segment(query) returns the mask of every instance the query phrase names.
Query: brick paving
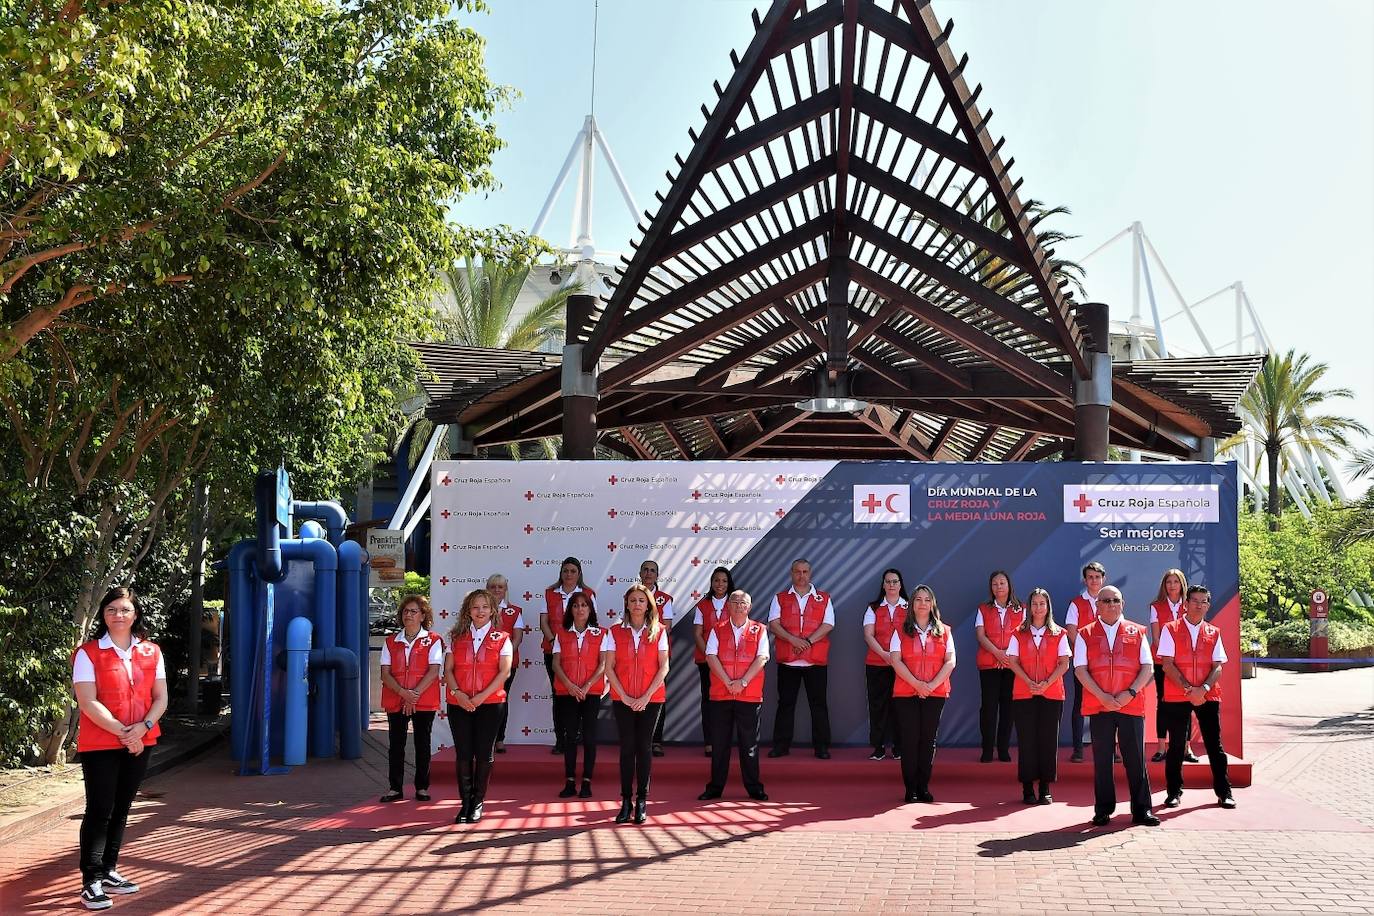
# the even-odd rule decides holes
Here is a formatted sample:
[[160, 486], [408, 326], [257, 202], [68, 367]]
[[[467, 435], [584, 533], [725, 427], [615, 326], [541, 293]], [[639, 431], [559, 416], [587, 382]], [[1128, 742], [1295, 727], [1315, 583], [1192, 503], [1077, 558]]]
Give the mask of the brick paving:
[[[497, 830], [479, 826], [420, 829], [406, 823], [400, 805], [395, 827], [356, 827], [345, 814], [375, 797], [384, 781], [381, 745], [371, 740], [364, 760], [315, 762], [284, 777], [240, 779], [222, 758], [209, 758], [149, 781], [148, 788], [163, 795], [136, 804], [121, 870], [144, 886], [132, 897], [115, 898], [115, 911], [134, 913], [286, 913], [305, 912], [414, 913], [487, 909], [497, 912], [537, 909], [566, 913], [887, 912], [1178, 912], [1182, 901], [1209, 913], [1374, 912], [1374, 882], [1368, 862], [1374, 837], [1374, 670], [1301, 675], [1268, 670], [1246, 684], [1247, 744], [1258, 788], [1237, 793], [1243, 807], [1250, 792], [1281, 792], [1326, 810], [1340, 810], [1339, 829], [1209, 829], [1190, 829], [1184, 818], [1157, 829], [1002, 831], [992, 819], [986, 831], [923, 829], [817, 832], [740, 822], [631, 828]], [[0, 845], [0, 912], [61, 912], [78, 908], [75, 871], [77, 814]]]

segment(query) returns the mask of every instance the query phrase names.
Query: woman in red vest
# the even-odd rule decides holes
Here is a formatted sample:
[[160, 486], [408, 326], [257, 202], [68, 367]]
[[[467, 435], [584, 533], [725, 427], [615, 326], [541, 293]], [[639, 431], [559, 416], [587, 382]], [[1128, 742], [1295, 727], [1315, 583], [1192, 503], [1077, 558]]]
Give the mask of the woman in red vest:
[[[1156, 689], [1156, 724], [1157, 746], [1151, 762], [1165, 761], [1167, 729], [1163, 707], [1165, 691], [1165, 674], [1163, 666], [1158, 661], [1158, 648], [1162, 629], [1174, 620], [1184, 617], [1184, 597], [1189, 587], [1186, 576], [1181, 569], [1172, 568], [1165, 571], [1161, 580], [1156, 600], [1150, 605], [1149, 618], [1150, 641], [1152, 650], [1155, 654], [1154, 677]], [[1183, 760], [1194, 763], [1199, 760], [1186, 742]], [[1189, 744], [1192, 738], [1191, 720], [1186, 733]]]
[[693, 657], [699, 672], [701, 726], [704, 743], [704, 754], [708, 757], [712, 756], [710, 706], [711, 677], [706, 654], [706, 642], [714, 628], [728, 616], [726, 609], [727, 596], [735, 590], [732, 575], [726, 567], [718, 566], [711, 573], [709, 592], [694, 607], [693, 627], [695, 644]]
[[379, 801], [389, 803], [403, 798], [405, 743], [410, 723], [414, 722], [415, 776], [416, 801], [429, 802], [431, 743], [432, 726], [439, 706], [439, 683], [444, 655], [443, 639], [429, 630], [433, 623], [432, 606], [423, 595], [411, 595], [403, 600], [398, 611], [401, 630], [386, 638], [380, 665], [382, 706], [387, 715], [389, 744], [389, 790]]
[[498, 627], [510, 636], [512, 648], [512, 659], [511, 670], [503, 686], [508, 700], [503, 704], [500, 724], [495, 747], [495, 753], [506, 753], [505, 738], [509, 712], [509, 700], [512, 684], [520, 665], [520, 649], [525, 631], [522, 607], [508, 603], [509, 582], [506, 576], [499, 574], [491, 574], [486, 583], [486, 587], [497, 603], [495, 619]]
[[[596, 761], [596, 724], [606, 687], [605, 673], [606, 661], [603, 652], [604, 631], [599, 628], [593, 600], [586, 592], [577, 592], [570, 597], [553, 649], [553, 667], [555, 674], [554, 712], [567, 738], [564, 745], [565, 785], [558, 797], [592, 798], [591, 781]], [[583, 777], [580, 793], [576, 787], [577, 737], [580, 733], [583, 747]]]
[[1063, 677], [1072, 660], [1066, 631], [1054, 622], [1050, 594], [1044, 588], [1035, 588], [1029, 594], [1026, 617], [1013, 633], [1006, 652], [1008, 665], [1015, 678], [1012, 704], [1018, 742], [1018, 775], [1023, 787], [1023, 802], [1027, 804], [1048, 804], [1053, 801], [1049, 786], [1056, 781], [1059, 731], [1065, 695]]
[[491, 774], [495, 742], [505, 697], [504, 683], [511, 668], [512, 650], [509, 636], [494, 625], [496, 603], [492, 595], [483, 588], [471, 592], [465, 597], [458, 620], [450, 634], [450, 649], [445, 658], [444, 678], [448, 693], [448, 719], [454, 741], [461, 806], [454, 823], [477, 823], [483, 815], [483, 805]]
[[[539, 624], [543, 638], [542, 648], [546, 670], [549, 679], [551, 696], [556, 696], [556, 677], [553, 670], [552, 648], [557, 632], [561, 630], [568, 599], [572, 594], [585, 591], [594, 599], [596, 593], [585, 584], [581, 563], [577, 558], [569, 556], [562, 561], [558, 581], [546, 589], [544, 594], [545, 606], [539, 617]], [[562, 754], [565, 742], [561, 726], [555, 714], [553, 722], [555, 737], [552, 754]], [[569, 742], [576, 742], [577, 735], [569, 736]]]
[[1011, 709], [1014, 675], [1008, 665], [1007, 650], [1013, 634], [1024, 618], [1024, 610], [1016, 595], [1008, 573], [997, 569], [989, 577], [989, 601], [980, 605], [975, 622], [975, 634], [978, 645], [976, 660], [981, 687], [980, 724], [982, 747], [981, 762], [992, 762], [995, 745], [998, 761], [1010, 762], [1010, 739], [1013, 725]]
[[879, 594], [866, 610], [862, 619], [862, 629], [867, 649], [865, 664], [870, 744], [874, 747], [869, 759], [885, 760], [887, 747], [891, 747], [894, 758], [901, 756], [892, 699], [896, 676], [889, 659], [891, 637], [905, 619], [908, 603], [902, 574], [894, 568], [883, 570]]
[[906, 802], [933, 802], [935, 797], [929, 792], [940, 719], [950, 692], [950, 676], [955, 666], [955, 651], [952, 631], [942, 623], [933, 589], [920, 584], [913, 592], [905, 620], [891, 638], [889, 656], [896, 675], [893, 693], [902, 750], [901, 762]]
[[610, 683], [619, 735], [622, 805], [615, 822], [645, 824], [652, 755], [651, 748], [653, 732], [666, 699], [665, 682], [669, 667], [669, 651], [666, 630], [660, 623], [652, 592], [642, 584], [634, 583], [625, 594], [623, 619], [609, 629], [605, 643], [607, 679]]
[[159, 646], [146, 640], [143, 605], [131, 588], [113, 588], [103, 597], [97, 613], [92, 639], [77, 648], [72, 658], [74, 691], [80, 712], [78, 746], [86, 797], [85, 810], [80, 829], [81, 900], [88, 909], [105, 909], [113, 905], [108, 894], [132, 894], [139, 890], [138, 885], [119, 874], [116, 867], [131, 804], [145, 774], [150, 754], [146, 749], [155, 743], [160, 731], [158, 723], [167, 706], [166, 674]]

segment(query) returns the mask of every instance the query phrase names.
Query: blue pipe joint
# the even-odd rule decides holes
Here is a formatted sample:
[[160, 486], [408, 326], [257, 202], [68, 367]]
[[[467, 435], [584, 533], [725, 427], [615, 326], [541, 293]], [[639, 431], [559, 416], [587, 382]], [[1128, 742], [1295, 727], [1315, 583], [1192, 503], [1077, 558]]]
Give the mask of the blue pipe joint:
[[[281, 541], [282, 558], [287, 563], [301, 560], [313, 563], [314, 603], [312, 610], [315, 646], [319, 648], [330, 648], [337, 645], [337, 604], [336, 599], [337, 555], [335, 549], [327, 541], [315, 539]], [[332, 671], [323, 671], [316, 674], [316, 689], [310, 702], [310, 755], [317, 757], [330, 757], [334, 755], [334, 736], [336, 723], [334, 679]]]
[[348, 515], [339, 503], [331, 501], [292, 501], [294, 517], [320, 520], [324, 522], [328, 531], [328, 541], [336, 546], [343, 542], [345, 530], [348, 524]]
[[283, 763], [288, 766], [305, 765], [307, 752], [308, 714], [308, 671], [311, 648], [312, 622], [306, 617], [295, 617], [288, 625], [286, 637], [286, 675], [284, 709], [284, 726]]
[[358, 657], [351, 651], [341, 647], [314, 648], [309, 653], [310, 666], [320, 671], [328, 671], [336, 674], [343, 697], [341, 706], [340, 759], [359, 759], [362, 755], [362, 725], [359, 715], [360, 706], [358, 696], [360, 682]]

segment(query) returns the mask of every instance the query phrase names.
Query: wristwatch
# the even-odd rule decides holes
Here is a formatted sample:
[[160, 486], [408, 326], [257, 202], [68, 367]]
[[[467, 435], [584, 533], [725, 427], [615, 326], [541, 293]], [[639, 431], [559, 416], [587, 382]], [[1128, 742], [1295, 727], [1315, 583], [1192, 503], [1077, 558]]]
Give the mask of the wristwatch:
[[1127, 690], [1130, 694], [1132, 698], [1137, 697], [1138, 691], [1132, 687], [1128, 687]]
[[154, 724], [153, 720], [149, 719], [145, 719], [143, 723], [146, 729], [150, 732], [154, 728]]

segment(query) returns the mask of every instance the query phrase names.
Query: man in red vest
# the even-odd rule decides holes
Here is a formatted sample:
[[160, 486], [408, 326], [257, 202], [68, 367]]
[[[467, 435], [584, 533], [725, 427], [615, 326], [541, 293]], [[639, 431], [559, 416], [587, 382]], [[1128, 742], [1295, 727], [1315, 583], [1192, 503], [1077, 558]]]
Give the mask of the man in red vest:
[[707, 801], [721, 797], [729, 770], [729, 756], [732, 739], [737, 743], [743, 782], [750, 797], [761, 802], [769, 799], [760, 778], [758, 754], [759, 723], [764, 681], [763, 669], [769, 657], [767, 632], [763, 625], [750, 619], [751, 596], [738, 589], [728, 596], [726, 604], [728, 618], [719, 623], [707, 637], [706, 655], [711, 677], [710, 698], [711, 778], [698, 800]]
[[1145, 698], [1141, 692], [1153, 676], [1153, 664], [1146, 628], [1125, 619], [1121, 592], [1114, 587], [1104, 586], [1096, 597], [1097, 620], [1080, 627], [1074, 649], [1074, 671], [1084, 690], [1083, 713], [1089, 717], [1094, 761], [1095, 813], [1091, 823], [1100, 827], [1108, 824], [1116, 806], [1113, 761], [1114, 748], [1119, 743], [1128, 781], [1132, 819], [1138, 825], [1157, 826], [1160, 822], [1151, 811], [1151, 797], [1144, 750]]
[[805, 686], [811, 717], [813, 747], [816, 758], [829, 759], [830, 731], [827, 706], [829, 637], [835, 621], [833, 608], [829, 594], [815, 589], [811, 583], [811, 563], [800, 557], [791, 564], [792, 587], [774, 596], [768, 616], [768, 628], [777, 640], [778, 700], [774, 724], [773, 745], [768, 757], [780, 757], [789, 754], [794, 732], [794, 714], [799, 690]]
[[1211, 601], [1209, 588], [1193, 585], [1187, 589], [1183, 616], [1161, 627], [1158, 652], [1165, 675], [1163, 709], [1169, 741], [1166, 763], [1167, 808], [1179, 807], [1183, 786], [1182, 767], [1191, 717], [1196, 716], [1212, 772], [1214, 789], [1221, 807], [1229, 809], [1236, 807], [1229, 782], [1227, 759], [1221, 743], [1219, 707], [1221, 698], [1219, 682], [1227, 658], [1219, 628], [1205, 620]]
[[[1066, 612], [1065, 625], [1071, 648], [1076, 643], [1078, 630], [1097, 619], [1097, 604], [1098, 596], [1106, 581], [1106, 569], [1101, 563], [1094, 561], [1084, 566], [1081, 572], [1084, 589], [1080, 595], [1072, 599]], [[1070, 762], [1083, 762], [1084, 715], [1082, 711], [1083, 699], [1083, 687], [1075, 676], [1072, 687], [1071, 728], [1073, 748]]]

